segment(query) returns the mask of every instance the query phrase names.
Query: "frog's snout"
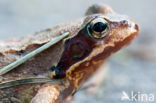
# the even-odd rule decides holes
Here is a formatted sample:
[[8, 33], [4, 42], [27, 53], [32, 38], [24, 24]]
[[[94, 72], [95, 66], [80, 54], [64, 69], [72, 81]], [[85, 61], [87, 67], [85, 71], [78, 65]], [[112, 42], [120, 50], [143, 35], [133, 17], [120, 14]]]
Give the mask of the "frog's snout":
[[131, 21], [131, 23], [129, 24], [132, 29], [132, 31], [138, 32], [139, 31], [139, 27], [138, 24], [134, 23], [136, 22]]
[[130, 27], [136, 31], [138, 32], [139, 30], [139, 26], [138, 25], [132, 18], [128, 17], [127, 21], [128, 20], [129, 27]]
[[120, 22], [121, 26], [125, 26], [129, 28], [131, 32], [138, 32], [139, 31], [139, 27], [138, 24], [133, 21], [129, 19], [130, 20], [124, 20]]

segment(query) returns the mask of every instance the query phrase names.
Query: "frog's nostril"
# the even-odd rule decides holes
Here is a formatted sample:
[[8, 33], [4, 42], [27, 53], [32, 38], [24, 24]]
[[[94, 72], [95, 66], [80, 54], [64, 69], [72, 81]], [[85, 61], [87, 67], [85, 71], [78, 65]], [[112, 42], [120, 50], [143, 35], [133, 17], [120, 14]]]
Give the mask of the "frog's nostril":
[[128, 21], [126, 20], [124, 20], [122, 21], [121, 22], [122, 25], [127, 25], [128, 23]]

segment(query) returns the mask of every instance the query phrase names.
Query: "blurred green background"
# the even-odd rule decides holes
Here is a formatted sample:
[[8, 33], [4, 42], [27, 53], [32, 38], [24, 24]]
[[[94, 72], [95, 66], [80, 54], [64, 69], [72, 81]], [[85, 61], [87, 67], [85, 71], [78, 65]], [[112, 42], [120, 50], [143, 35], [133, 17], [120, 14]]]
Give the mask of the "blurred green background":
[[[116, 12], [127, 15], [133, 18], [139, 24], [140, 28], [140, 34], [136, 40], [129, 46], [123, 50], [122, 50], [110, 58], [108, 64], [109, 67], [107, 72], [107, 76], [96, 93], [92, 94], [88, 93], [85, 89], [77, 93], [74, 98], [73, 103], [88, 103], [86, 102], [95, 103], [129, 103], [129, 101], [121, 101], [122, 91], [124, 91], [127, 93], [131, 93], [131, 91], [144, 93], [148, 94], [151, 93], [156, 96], [156, 77], [155, 79], [156, 71], [156, 30], [155, 26], [156, 22], [156, 0], [0, 0], [0, 39], [3, 40], [17, 37], [21, 37], [25, 35], [33, 34], [34, 32], [42, 30], [53, 26], [62, 23], [67, 22], [74, 19], [81, 18], [84, 14], [86, 9], [91, 5], [95, 3], [104, 3], [110, 5]], [[143, 103], [148, 103], [146, 102], [140, 102]], [[155, 100], [156, 103], [156, 97]]]

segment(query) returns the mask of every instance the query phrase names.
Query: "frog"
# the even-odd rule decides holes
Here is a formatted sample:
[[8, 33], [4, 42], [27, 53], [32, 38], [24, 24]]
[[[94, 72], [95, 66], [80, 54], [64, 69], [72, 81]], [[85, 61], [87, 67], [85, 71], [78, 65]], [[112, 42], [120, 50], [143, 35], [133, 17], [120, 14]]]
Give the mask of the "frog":
[[3, 102], [28, 103], [61, 103], [69, 96], [70, 96], [78, 90], [84, 82], [88, 80], [111, 55], [118, 51], [123, 47], [131, 43], [138, 34], [139, 30], [139, 26], [128, 16], [116, 13], [112, 8], [106, 5], [100, 4], [93, 4], [86, 12], [86, 16], [79, 19], [75, 20], [62, 24], [56, 26], [19, 39], [13, 39], [0, 42], [0, 68], [1, 68], [19, 59], [52, 40], [54, 38], [56, 38], [61, 35], [68, 32], [68, 37], [67, 37], [40, 53], [30, 59], [14, 69], [3, 75], [1, 75], [0, 80], [1, 83], [12, 80], [16, 80], [21, 78], [36, 77], [47, 77], [53, 80], [58, 81], [62, 80], [66, 82], [60, 82], [60, 84], [50, 83], [46, 83], [24, 84], [0, 89], [0, 102], [5, 103]]

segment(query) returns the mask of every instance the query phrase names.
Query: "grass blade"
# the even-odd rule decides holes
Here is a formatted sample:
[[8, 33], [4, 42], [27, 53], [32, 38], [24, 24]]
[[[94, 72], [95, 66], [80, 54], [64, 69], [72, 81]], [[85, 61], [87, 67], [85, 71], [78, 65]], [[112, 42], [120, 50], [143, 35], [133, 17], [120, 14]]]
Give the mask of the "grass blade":
[[28, 84], [43, 83], [48, 83], [57, 84], [61, 84], [65, 82], [65, 80], [56, 80], [48, 78], [37, 78], [33, 77], [35, 78], [28, 78], [15, 80], [9, 81], [2, 83], [0, 83], [0, 89], [7, 88], [19, 85]]
[[20, 65], [25, 62], [29, 59], [43, 51], [48, 48], [57, 43], [61, 40], [62, 40], [70, 34], [67, 32], [55, 38], [49, 42], [45, 44], [37, 49], [22, 57], [16, 61], [0, 69], [0, 75], [2, 75], [10, 71]]

